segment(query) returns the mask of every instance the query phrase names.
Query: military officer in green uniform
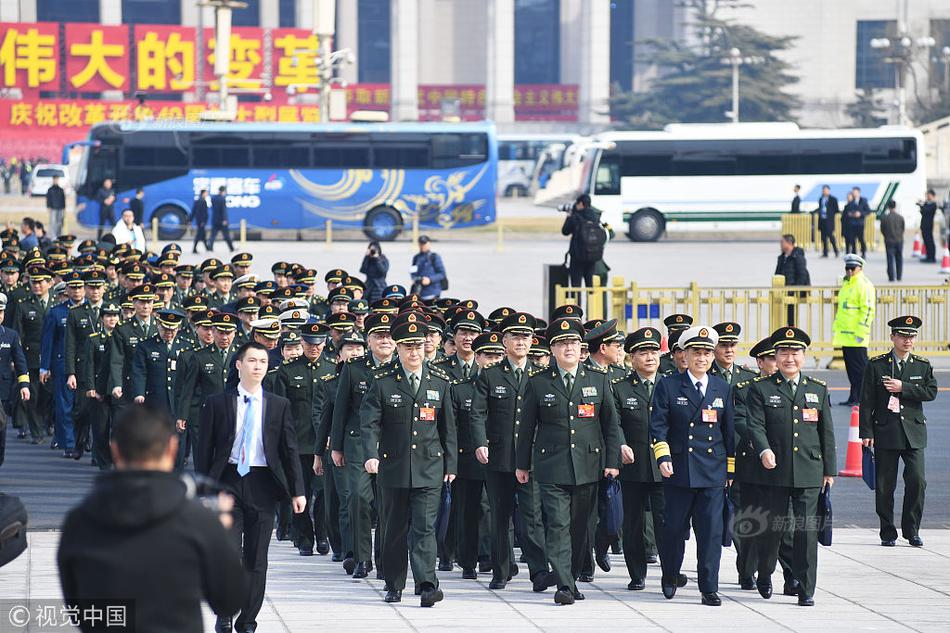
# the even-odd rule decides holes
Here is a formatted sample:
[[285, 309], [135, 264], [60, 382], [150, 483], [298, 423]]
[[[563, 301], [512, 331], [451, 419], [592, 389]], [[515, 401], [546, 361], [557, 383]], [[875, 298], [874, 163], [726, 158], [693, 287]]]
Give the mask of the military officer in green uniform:
[[45, 442], [47, 421], [51, 418], [52, 395], [49, 381], [45, 384], [40, 382], [41, 343], [44, 320], [49, 309], [55, 305], [50, 289], [51, 274], [49, 270], [43, 267], [35, 266], [29, 269], [30, 285], [30, 294], [19, 301], [13, 309], [14, 315], [11, 327], [20, 334], [25, 353], [30, 381], [31, 400], [21, 403], [25, 429], [29, 430], [33, 444]]
[[731, 386], [743, 381], [751, 380], [756, 377], [756, 373], [735, 362], [737, 345], [742, 326], [734, 322], [723, 322], [713, 326], [719, 335], [718, 342], [714, 351], [715, 359], [709, 373], [723, 379]]
[[457, 316], [451, 320], [456, 352], [453, 356], [447, 356], [434, 362], [438, 366], [454, 380], [465, 378], [472, 373], [475, 367], [474, 359], [475, 355], [472, 347], [475, 337], [484, 331], [485, 321], [483, 316], [473, 309], [459, 312]]
[[144, 284], [131, 290], [128, 295], [132, 299], [135, 313], [133, 317], [116, 327], [110, 348], [110, 364], [111, 368], [110, 385], [110, 393], [116, 406], [122, 401], [127, 402], [131, 401], [130, 393], [132, 361], [137, 344], [157, 334], [156, 323], [152, 315], [155, 296], [152, 285]]
[[693, 322], [693, 318], [689, 315], [677, 313], [668, 316], [663, 320], [664, 325], [667, 329], [667, 335], [669, 351], [661, 354], [660, 359], [659, 374], [666, 374], [672, 373], [676, 368], [673, 356], [673, 348], [672, 344], [669, 340], [674, 332], [682, 332], [689, 328]]
[[210, 277], [214, 285], [214, 289], [208, 294], [208, 305], [211, 307], [219, 307], [232, 301], [233, 297], [231, 291], [234, 278], [234, 273], [232, 269], [229, 265], [220, 265], [210, 273]]
[[164, 411], [170, 416], [174, 413], [176, 401], [176, 385], [181, 355], [193, 349], [192, 343], [180, 333], [185, 317], [181, 311], [169, 309], [161, 309], [155, 312], [155, 319], [158, 325], [158, 334], [140, 343], [135, 349], [132, 366], [131, 396], [134, 402]]
[[[664, 497], [659, 470], [653, 455], [650, 427], [651, 400], [658, 376], [661, 334], [657, 328], [643, 327], [625, 337], [623, 349], [631, 357], [633, 369], [627, 376], [612, 380], [613, 395], [622, 433], [620, 450], [622, 466], [620, 474], [624, 510], [623, 541], [623, 554], [630, 579], [627, 588], [634, 591], [644, 590], [647, 570], [646, 521], [649, 515], [653, 524], [653, 533], [658, 540], [664, 538]], [[651, 514], [645, 513], [648, 506]]]
[[435, 526], [443, 482], [450, 482], [455, 479], [457, 460], [456, 429], [448, 376], [424, 360], [424, 343], [427, 326], [423, 323], [406, 322], [394, 327], [393, 336], [397, 346], [398, 361], [377, 371], [362, 402], [360, 414], [365, 468], [369, 474], [378, 474], [378, 484], [382, 489], [380, 515], [384, 542], [382, 548], [383, 564], [387, 586], [386, 602], [399, 602], [407, 579], [407, 553], [423, 607], [430, 607], [444, 598], [436, 573], [437, 548]]
[[82, 452], [86, 444], [86, 437], [92, 421], [88, 418], [89, 414], [88, 408], [89, 400], [82, 396], [82, 392], [77, 391], [77, 375], [83, 371], [81, 365], [88, 360], [82, 353], [85, 339], [100, 327], [99, 312], [103, 303], [103, 297], [106, 281], [105, 274], [97, 270], [90, 270], [83, 274], [85, 298], [83, 302], [71, 306], [65, 328], [64, 362], [67, 388], [78, 392], [73, 401], [73, 420], [77, 439], [74, 459], [81, 459]]
[[113, 331], [118, 323], [121, 310], [117, 304], [108, 302], [102, 305], [99, 312], [100, 326], [83, 341], [82, 354], [86, 361], [80, 367], [80, 372], [77, 376], [77, 397], [85, 397], [88, 401], [88, 416], [91, 421], [93, 462], [102, 470], [110, 470], [112, 463], [112, 459], [109, 444], [111, 437], [111, 398], [108, 387], [111, 371], [109, 354]]
[[571, 604], [585, 597], [577, 590], [576, 581], [589, 547], [589, 517], [595, 511], [598, 482], [605, 476], [619, 477], [620, 457], [619, 424], [607, 371], [585, 367], [580, 364], [580, 344], [585, 332], [578, 319], [554, 319], [546, 331], [554, 359], [551, 367], [530, 372], [523, 399], [522, 438], [517, 445], [517, 481], [524, 486], [532, 476], [537, 480], [545, 519], [545, 549], [556, 577], [557, 589], [554, 598], [556, 604]]
[[775, 568], [782, 537], [788, 522], [788, 508], [791, 501], [794, 520], [792, 572], [799, 584], [798, 605], [812, 607], [817, 575], [817, 505], [819, 493], [823, 486], [831, 487], [837, 472], [834, 433], [828, 390], [825, 383], [801, 373], [810, 337], [797, 327], [782, 327], [772, 334], [772, 345], [775, 350], [778, 371], [772, 376], [752, 383], [745, 398], [745, 438], [751, 439], [754, 453], [758, 456], [765, 470], [763, 474], [764, 493], [761, 501], [765, 509], [765, 530], [760, 538], [757, 587], [762, 597], [769, 598], [772, 593], [771, 575]]
[[904, 315], [888, 322], [891, 332], [892, 350], [871, 360], [864, 376], [860, 408], [860, 436], [864, 445], [873, 448], [876, 465], [875, 501], [880, 523], [880, 537], [882, 546], [894, 546], [897, 538], [893, 509], [899, 459], [904, 462], [904, 494], [901, 524], [902, 536], [914, 547], [924, 546], [919, 531], [925, 496], [924, 455], [927, 444], [927, 425], [922, 403], [935, 400], [938, 388], [929, 360], [912, 353], [922, 319], [912, 315]]

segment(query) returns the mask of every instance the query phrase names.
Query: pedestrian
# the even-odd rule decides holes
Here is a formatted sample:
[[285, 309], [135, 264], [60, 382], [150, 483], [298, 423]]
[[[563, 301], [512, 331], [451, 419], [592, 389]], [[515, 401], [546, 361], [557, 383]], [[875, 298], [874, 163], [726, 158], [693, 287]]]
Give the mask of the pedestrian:
[[839, 204], [837, 198], [831, 194], [830, 186], [824, 184], [822, 188], [822, 193], [818, 201], [818, 206], [813, 213], [816, 217], [822, 244], [822, 258], [828, 258], [828, 246], [830, 242], [837, 259], [839, 252], [835, 236], [836, 226], [836, 217], [839, 212]]
[[[240, 378], [237, 386], [208, 397], [202, 408], [198, 449], [195, 454], [196, 472], [220, 481], [235, 497], [234, 513], [235, 525], [232, 534], [243, 555], [244, 568], [249, 581], [239, 616], [232, 623], [236, 631], [257, 630], [256, 619], [264, 600], [269, 546], [278, 504], [284, 498], [291, 498], [294, 513], [303, 512], [306, 502], [290, 402], [261, 388], [268, 369], [268, 353], [266, 347], [250, 341], [238, 350], [236, 366]], [[219, 614], [215, 631], [231, 631], [232, 620]]]
[[769, 378], [752, 382], [745, 400], [745, 412], [739, 411], [739, 418], [745, 414], [743, 439], [749, 439], [764, 468], [764, 496], [760, 500], [765, 508], [764, 531], [759, 537], [759, 556], [756, 586], [761, 596], [767, 599], [772, 595], [771, 575], [774, 571], [788, 520], [789, 503], [794, 517], [792, 556], [792, 572], [799, 583], [798, 602], [799, 606], [813, 606], [817, 575], [818, 496], [823, 488], [831, 489], [837, 472], [834, 430], [827, 385], [801, 373], [810, 337], [799, 328], [785, 327], [773, 333], [771, 340], [775, 352], [778, 371]]
[[846, 253], [857, 254], [857, 243], [860, 242], [861, 248], [861, 257], [866, 260], [867, 254], [867, 249], [865, 238], [865, 224], [866, 218], [871, 212], [867, 199], [861, 195], [861, 187], [853, 187], [850, 193], [849, 201], [844, 208], [842, 222], [842, 231], [845, 237], [846, 247]]
[[[246, 583], [239, 557], [226, 530], [235, 522], [227, 510], [233, 504], [229, 497], [218, 497], [220, 515], [208, 510], [200, 500], [191, 498], [185, 483], [172, 471], [178, 443], [170, 417], [138, 405], [125, 411], [117, 421], [111, 447], [118, 471], [100, 474], [91, 492], [65, 517], [56, 559], [64, 601], [68, 604], [95, 604], [107, 608], [121, 599], [134, 604], [134, 627], [140, 633], [166, 631], [200, 633], [203, 629], [201, 605], [205, 601], [218, 616], [234, 614], [246, 592]], [[81, 626], [82, 631], [92, 631], [93, 627]], [[95, 620], [79, 619], [87, 625]]]
[[901, 521], [902, 536], [914, 547], [923, 547], [923, 542], [919, 535], [926, 486], [924, 456], [927, 443], [927, 426], [922, 404], [936, 399], [938, 386], [930, 363], [926, 358], [912, 353], [922, 321], [918, 316], [906, 315], [890, 320], [892, 351], [869, 360], [860, 403], [860, 435], [863, 445], [873, 449], [876, 469], [875, 504], [880, 523], [881, 546], [894, 547], [897, 536], [893, 508], [899, 461], [904, 463], [904, 496]]
[[145, 193], [143, 187], [137, 187], [133, 198], [129, 202], [129, 208], [132, 210], [134, 218], [134, 224], [140, 227], [143, 227], [144, 213], [144, 197]]
[[207, 251], [213, 251], [215, 237], [221, 232], [231, 252], [235, 251], [231, 238], [226, 195], [226, 187], [220, 186], [217, 194], [211, 198], [211, 229], [210, 236], [207, 243]]
[[42, 222], [36, 220], [35, 225], [35, 236], [36, 234], [38, 248], [43, 252], [47, 252], [51, 245], [52, 247], [53, 242], [48, 235], [46, 230]]
[[[19, 335], [15, 330], [0, 325], [0, 467], [3, 463], [5, 453], [7, 420], [13, 412], [14, 398], [18, 396], [21, 401], [25, 403], [29, 402], [31, 395], [29, 378], [26, 359]], [[2, 322], [7, 305], [7, 297], [4, 293], [0, 293], [0, 322]], [[14, 391], [14, 382], [19, 389]]]
[[198, 254], [197, 247], [200, 242], [206, 250], [210, 250], [207, 244], [206, 227], [209, 217], [210, 202], [207, 189], [201, 189], [198, 196], [194, 202], [188, 219], [189, 223], [194, 222], [195, 226], [195, 234], [192, 254]]
[[545, 523], [545, 552], [552, 568], [555, 586], [554, 603], [568, 605], [586, 597], [577, 589], [576, 581], [590, 549], [591, 515], [596, 513], [598, 483], [602, 478], [620, 476], [620, 426], [606, 370], [585, 367], [580, 361], [580, 344], [586, 332], [579, 320], [571, 318], [553, 319], [546, 331], [554, 361], [551, 367], [530, 372], [522, 403], [523, 415], [519, 433], [522, 438], [516, 445], [516, 478], [519, 484], [526, 485], [532, 477], [537, 481]]
[[[786, 286], [810, 286], [810, 275], [808, 269], [804, 250], [796, 245], [796, 237], [791, 234], [784, 234], [780, 240], [780, 250], [774, 274], [784, 276]], [[796, 321], [797, 309], [797, 304], [793, 301], [787, 305], [787, 324], [794, 325]], [[788, 293], [792, 298], [802, 298], [807, 294], [803, 291]]]
[[923, 263], [936, 263], [936, 248], [933, 234], [934, 226], [934, 220], [938, 207], [936, 200], [936, 195], [934, 189], [928, 189], [926, 193], [926, 201], [917, 203], [921, 215], [920, 226], [925, 253], [925, 257], [920, 261]]
[[605, 246], [610, 237], [605, 225], [601, 225], [601, 211], [591, 206], [591, 200], [589, 195], [583, 193], [567, 211], [567, 215], [561, 229], [562, 235], [571, 237], [567, 254], [569, 278], [571, 287], [592, 286], [596, 266], [603, 258]]
[[113, 187], [113, 182], [111, 178], [105, 178], [100, 189], [97, 192], [96, 198], [99, 203], [99, 207], [97, 231], [97, 240], [101, 239], [103, 234], [109, 230], [116, 222], [114, 215], [114, 205], [116, 197]]
[[420, 596], [420, 607], [431, 607], [444, 598], [436, 573], [437, 543], [435, 525], [443, 482], [451, 483], [456, 476], [457, 446], [455, 420], [450, 398], [450, 378], [440, 370], [425, 362], [423, 352], [426, 327], [424, 323], [406, 321], [392, 329], [392, 338], [396, 344], [398, 361], [376, 373], [369, 386], [360, 411], [364, 466], [368, 474], [377, 475], [377, 484], [381, 489], [380, 519], [384, 542], [381, 548], [387, 603], [400, 602], [407, 578], [407, 557], [411, 565], [414, 583]]
[[439, 254], [431, 251], [430, 238], [426, 235], [421, 235], [418, 240], [419, 252], [414, 255], [410, 267], [410, 273], [413, 283], [412, 292], [419, 295], [423, 301], [434, 299], [438, 299], [443, 291], [448, 289], [448, 281], [442, 258]]
[[21, 222], [20, 231], [20, 247], [24, 252], [38, 247], [38, 239], [35, 233], [35, 220], [30, 217], [24, 217]]
[[28, 196], [30, 192], [30, 184], [33, 167], [32, 162], [25, 159], [21, 159], [19, 165], [19, 174], [21, 195]]
[[387, 285], [386, 278], [389, 268], [389, 260], [382, 252], [380, 243], [375, 240], [370, 242], [360, 267], [360, 272], [366, 276], [365, 294], [364, 298], [371, 304], [377, 301], [383, 297], [383, 293]]
[[867, 359], [870, 331], [876, 308], [876, 298], [874, 286], [864, 273], [865, 260], [854, 254], [845, 255], [845, 276], [837, 297], [838, 303], [833, 324], [833, 347], [841, 348], [850, 385], [849, 397], [839, 404], [843, 406], [856, 406], [860, 403], [863, 378]]
[[[903, 268], [902, 251], [905, 228], [905, 221], [902, 215], [896, 211], [896, 201], [890, 200], [886, 206], [886, 212], [880, 221], [880, 229], [884, 242], [887, 260], [887, 273], [889, 281], [901, 281]], [[931, 244], [933, 244], [932, 229], [931, 224]]]
[[57, 237], [62, 234], [64, 217], [66, 202], [65, 192], [59, 183], [59, 176], [53, 176], [51, 184], [46, 193], [46, 204], [49, 214], [49, 220], [50, 230], [53, 236]]
[[130, 209], [125, 209], [120, 219], [112, 230], [112, 234], [115, 238], [117, 245], [125, 244], [129, 244], [135, 249], [141, 252], [145, 251], [147, 247], [142, 227], [134, 222], [134, 212]]
[[796, 184], [793, 188], [794, 195], [791, 204], [790, 213], [797, 214], [801, 212], [800, 209], [801, 198], [800, 197], [800, 185]]
[[733, 402], [729, 385], [722, 379], [709, 373], [719, 336], [713, 328], [695, 324], [680, 335], [679, 343], [686, 352], [687, 371], [662, 377], [654, 390], [650, 426], [654, 455], [664, 482], [666, 538], [658, 541], [662, 569], [661, 588], [665, 598], [672, 599], [678, 589], [687, 583], [681, 571], [685, 550], [685, 539], [691, 524], [696, 537], [698, 581], [702, 604], [709, 606], [721, 606], [718, 584], [722, 542], [725, 489], [732, 481], [734, 471], [735, 439], [733, 420]]

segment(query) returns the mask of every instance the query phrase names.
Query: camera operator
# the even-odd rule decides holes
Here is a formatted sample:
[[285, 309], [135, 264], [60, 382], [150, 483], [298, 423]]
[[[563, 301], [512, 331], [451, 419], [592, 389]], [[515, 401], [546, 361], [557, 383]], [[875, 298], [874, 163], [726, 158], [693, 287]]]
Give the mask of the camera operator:
[[386, 278], [389, 268], [389, 260], [382, 252], [380, 243], [374, 240], [370, 242], [360, 268], [360, 272], [366, 276], [364, 296], [369, 305], [382, 298], [384, 290], [388, 284]]
[[218, 516], [198, 500], [189, 498], [186, 483], [173, 472], [178, 446], [174, 423], [166, 413], [139, 405], [130, 405], [123, 410], [114, 427], [111, 450], [117, 471], [100, 474], [91, 493], [65, 517], [57, 559], [65, 603], [69, 604], [81, 600], [134, 600], [134, 629], [140, 633], [152, 631], [202, 632], [201, 599], [205, 599], [218, 615], [229, 616], [238, 611], [246, 594], [246, 581], [239, 554], [226, 530], [231, 524], [231, 498], [223, 494], [207, 503], [222, 512]]
[[604, 248], [608, 240], [613, 237], [613, 231], [600, 223], [601, 211], [591, 206], [591, 200], [589, 194], [582, 194], [576, 200], [573, 206], [567, 205], [559, 209], [567, 213], [561, 232], [566, 236], [571, 236], [567, 257], [570, 282], [571, 287], [581, 287], [582, 281], [590, 288], [594, 274], [605, 275], [609, 268], [602, 263]]

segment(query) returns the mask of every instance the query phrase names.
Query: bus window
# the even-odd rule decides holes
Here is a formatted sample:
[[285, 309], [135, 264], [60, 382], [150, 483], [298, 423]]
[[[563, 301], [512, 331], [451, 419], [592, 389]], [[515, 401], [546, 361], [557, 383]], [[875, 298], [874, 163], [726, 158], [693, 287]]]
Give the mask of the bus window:
[[320, 145], [314, 148], [312, 165], [316, 168], [335, 168], [366, 169], [371, 167], [370, 150], [368, 146], [334, 146]]
[[594, 190], [596, 195], [619, 195], [621, 191], [620, 166], [620, 155], [614, 152], [610, 153], [604, 152], [601, 156], [596, 173]]
[[89, 148], [89, 156], [87, 170], [87, 176], [83, 185], [81, 193], [91, 198], [95, 196], [103, 181], [107, 178], [117, 180], [117, 165], [118, 147], [103, 145]]
[[375, 168], [404, 169], [428, 167], [429, 162], [429, 143], [423, 144], [389, 143], [379, 143], [373, 147], [373, 164]]
[[252, 163], [254, 167], [273, 168], [283, 167], [290, 168], [304, 168], [310, 166], [310, 154], [309, 147], [288, 145], [254, 145]]

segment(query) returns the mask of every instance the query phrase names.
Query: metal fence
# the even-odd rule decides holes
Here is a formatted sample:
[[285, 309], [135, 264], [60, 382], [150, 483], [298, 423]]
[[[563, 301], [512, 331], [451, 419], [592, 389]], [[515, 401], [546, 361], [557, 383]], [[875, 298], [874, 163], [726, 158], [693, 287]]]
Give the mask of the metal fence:
[[[793, 324], [809, 333], [812, 339], [811, 352], [815, 357], [834, 356], [832, 327], [837, 306], [838, 287], [786, 287], [783, 276], [775, 275], [771, 287], [703, 287], [695, 282], [684, 288], [662, 287], [644, 287], [635, 282], [627, 283], [623, 277], [614, 277], [609, 286], [600, 286], [596, 277], [591, 288], [555, 287], [557, 304], [577, 303], [585, 307], [586, 318], [617, 318], [626, 333], [647, 325], [663, 329], [662, 318], [674, 313], [691, 314], [695, 322], [712, 325], [724, 321], [736, 321], [743, 327], [740, 348], [744, 353], [759, 340], [783, 325]], [[887, 351], [891, 346], [887, 321], [903, 314], [916, 314], [924, 320], [915, 348], [922, 354], [934, 356], [950, 356], [950, 310], [948, 306], [950, 282], [939, 285], [913, 285], [876, 288], [876, 311], [870, 334], [870, 353]]]
[[[797, 245], [806, 250], [820, 251], [822, 247], [821, 236], [817, 222], [817, 215], [810, 213], [800, 213], [796, 214], [782, 214], [781, 219], [781, 233], [795, 235]], [[869, 251], [878, 251], [882, 245], [877, 220], [870, 215], [865, 220], [864, 236], [866, 245]], [[834, 234], [839, 250], [844, 251], [845, 245], [841, 225], [841, 216], [839, 213], [835, 219], [835, 230]]]

